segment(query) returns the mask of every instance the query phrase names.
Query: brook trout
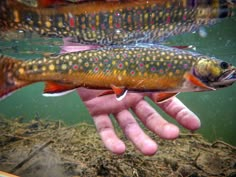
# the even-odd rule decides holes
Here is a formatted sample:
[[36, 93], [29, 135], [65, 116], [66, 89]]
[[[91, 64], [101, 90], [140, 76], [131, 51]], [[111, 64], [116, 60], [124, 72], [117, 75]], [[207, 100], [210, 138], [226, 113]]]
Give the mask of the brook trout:
[[17, 60], [4, 56], [0, 56], [0, 98], [4, 98], [15, 90], [33, 83], [40, 82], [45, 82], [44, 96], [59, 96], [70, 92], [79, 87], [85, 87], [91, 89], [100, 89], [113, 90], [119, 101], [126, 95], [127, 91], [136, 92], [154, 92], [165, 93], [165, 97], [156, 101], [162, 101], [180, 92], [186, 92], [214, 90], [231, 85], [236, 81], [236, 68], [226, 62], [210, 57], [188, 51], [157, 45], [151, 45], [149, 46], [141, 46], [119, 47], [101, 48], [97, 49], [71, 53], [55, 56], [45, 57], [41, 59], [24, 61]]
[[1, 31], [10, 29], [34, 31], [42, 35], [51, 35], [61, 37], [73, 37], [76, 42], [83, 44], [112, 45], [119, 45], [141, 43], [157, 43], [162, 41], [171, 36], [187, 32], [191, 32], [198, 29], [200, 26], [215, 23], [217, 19], [224, 18], [232, 15], [230, 6], [227, 0], [202, 0], [198, 1], [192, 0], [142, 0], [130, 1], [112, 2], [92, 1], [73, 4], [68, 2], [62, 6], [59, 5], [52, 8], [34, 7], [27, 6], [15, 0], [0, 0], [0, 27]]

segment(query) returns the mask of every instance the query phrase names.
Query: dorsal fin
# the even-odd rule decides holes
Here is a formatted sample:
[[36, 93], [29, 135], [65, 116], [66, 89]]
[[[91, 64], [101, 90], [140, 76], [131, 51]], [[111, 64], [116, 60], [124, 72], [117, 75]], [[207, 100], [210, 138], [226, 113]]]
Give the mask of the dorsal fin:
[[63, 46], [61, 46], [61, 49], [60, 54], [70, 53], [72, 52], [76, 52], [88, 50], [91, 50], [100, 48], [102, 46], [97, 45], [87, 44], [87, 45], [74, 42], [72, 42], [73, 40], [73, 38], [69, 37], [65, 38], [63, 38], [63, 42], [64, 42]]

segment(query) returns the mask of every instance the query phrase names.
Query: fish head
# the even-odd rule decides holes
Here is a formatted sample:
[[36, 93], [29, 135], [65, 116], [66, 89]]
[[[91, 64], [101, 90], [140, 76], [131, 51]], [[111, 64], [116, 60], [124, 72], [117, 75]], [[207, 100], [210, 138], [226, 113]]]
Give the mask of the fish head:
[[236, 67], [229, 63], [224, 61], [209, 57], [204, 57], [200, 56], [194, 67], [194, 75], [199, 79], [205, 84], [209, 87], [214, 88], [212, 89], [217, 89], [229, 86], [236, 82]]

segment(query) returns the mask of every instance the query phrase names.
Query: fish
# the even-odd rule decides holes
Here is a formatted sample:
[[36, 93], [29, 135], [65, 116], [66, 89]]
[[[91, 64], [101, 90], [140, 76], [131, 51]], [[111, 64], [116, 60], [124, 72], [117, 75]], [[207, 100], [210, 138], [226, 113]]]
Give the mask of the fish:
[[3, 177], [20, 177], [13, 174], [8, 173], [6, 172], [0, 171], [0, 176]]
[[67, 3], [63, 5], [59, 5], [52, 7], [34, 7], [23, 4], [14, 0], [0, 0], [0, 31], [4, 32], [11, 30], [28, 31], [35, 32], [43, 36], [72, 37], [74, 42], [86, 45], [97, 45], [101, 46], [116, 45], [124, 45], [140, 43], [160, 43], [172, 36], [198, 30], [201, 26], [214, 24], [221, 19], [229, 17], [233, 15], [232, 11], [232, 7], [228, 1], [224, 0], [203, 0], [199, 1], [187, 0], [152, 0], [120, 1], [114, 2], [92, 1], [88, 1], [77, 3]]
[[21, 3], [27, 5], [25, 6], [34, 7], [52, 7], [58, 4], [62, 4], [63, 2], [63, 0], [15, 0]]
[[122, 100], [128, 92], [147, 93], [145, 92], [159, 93], [159, 98], [155, 101], [159, 102], [164, 101], [180, 92], [189, 92], [210, 91], [215, 90], [232, 85], [236, 80], [236, 69], [233, 65], [221, 60], [194, 52], [161, 45], [145, 45], [107, 47], [77, 52], [65, 53], [66, 54], [47, 56], [39, 59], [29, 60], [19, 60], [3, 55], [0, 56], [0, 99], [3, 99], [15, 91], [28, 85], [39, 82], [45, 82], [45, 87], [43, 93], [44, 96], [61, 96], [71, 92], [80, 87], [91, 89], [104, 90], [114, 93], [118, 101]]

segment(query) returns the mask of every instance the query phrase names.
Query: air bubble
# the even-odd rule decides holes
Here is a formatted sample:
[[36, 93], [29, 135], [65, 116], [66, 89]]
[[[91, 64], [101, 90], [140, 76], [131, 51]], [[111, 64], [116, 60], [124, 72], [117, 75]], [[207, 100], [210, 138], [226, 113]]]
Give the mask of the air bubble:
[[205, 28], [204, 27], [200, 27], [199, 32], [200, 37], [204, 38], [207, 37], [208, 34]]

